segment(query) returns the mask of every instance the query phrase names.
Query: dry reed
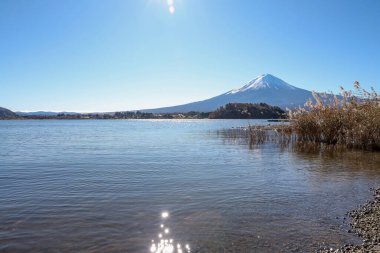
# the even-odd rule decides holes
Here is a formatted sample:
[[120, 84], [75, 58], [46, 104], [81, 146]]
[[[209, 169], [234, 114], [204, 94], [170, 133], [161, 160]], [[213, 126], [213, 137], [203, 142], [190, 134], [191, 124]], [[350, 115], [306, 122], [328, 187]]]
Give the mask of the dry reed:
[[331, 149], [340, 150], [343, 148], [354, 148], [370, 150], [380, 150], [380, 100], [378, 95], [373, 88], [370, 93], [361, 88], [359, 83], [355, 82], [354, 87], [354, 91], [347, 91], [341, 88], [341, 96], [337, 96], [332, 94], [320, 94], [313, 92], [314, 102], [310, 100], [306, 102], [305, 107], [294, 110], [289, 112], [289, 116], [290, 124], [282, 125], [254, 126], [250, 126], [246, 129], [240, 129], [237, 134], [236, 129], [227, 133], [231, 137], [235, 135], [248, 137], [250, 145], [262, 144], [268, 141], [279, 143], [282, 147], [290, 145], [296, 149], [304, 147], [316, 149]]
[[290, 126], [296, 137], [297, 142], [304, 143], [309, 142], [330, 145], [337, 145], [351, 148], [372, 149], [370, 150], [380, 149], [380, 107], [379, 98], [374, 89], [369, 92], [361, 88], [359, 83], [355, 82], [354, 86], [355, 88], [354, 92], [345, 90], [341, 87], [341, 96], [328, 95], [320, 95], [314, 92], [313, 95], [315, 100], [314, 104], [310, 99], [305, 105], [305, 108], [300, 108], [289, 113], [290, 122]]

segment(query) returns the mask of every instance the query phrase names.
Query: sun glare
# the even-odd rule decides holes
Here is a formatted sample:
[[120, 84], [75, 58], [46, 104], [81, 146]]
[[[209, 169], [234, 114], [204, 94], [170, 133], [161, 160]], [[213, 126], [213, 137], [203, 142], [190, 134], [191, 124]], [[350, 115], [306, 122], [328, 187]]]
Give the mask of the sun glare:
[[174, 4], [174, 0], [167, 0], [167, 3], [169, 11], [170, 14], [174, 14], [175, 10]]
[[169, 213], [165, 211], [166, 212], [162, 212], [161, 215], [162, 218], [167, 218], [169, 215]]
[[[190, 247], [189, 244], [186, 244], [183, 249], [180, 243], [175, 244], [175, 240], [172, 237], [170, 229], [163, 224], [161, 224], [160, 227], [160, 233], [158, 234], [158, 238], [157, 242], [154, 240], [151, 241], [150, 252], [153, 253], [191, 253]], [[164, 221], [165, 220], [169, 217], [169, 212], [166, 212], [166, 211], [161, 213], [161, 217]]]
[[170, 6], [169, 8], [169, 12], [172, 14], [174, 14], [175, 10], [174, 6]]

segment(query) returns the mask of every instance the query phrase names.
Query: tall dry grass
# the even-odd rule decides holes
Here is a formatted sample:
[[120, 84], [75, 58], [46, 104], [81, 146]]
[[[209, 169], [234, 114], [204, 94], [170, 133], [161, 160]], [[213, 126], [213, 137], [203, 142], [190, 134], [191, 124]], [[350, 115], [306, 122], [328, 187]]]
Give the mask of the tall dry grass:
[[380, 149], [380, 102], [378, 94], [373, 89], [369, 92], [361, 88], [359, 83], [355, 82], [354, 87], [354, 91], [347, 91], [341, 88], [341, 96], [327, 95], [321, 95], [314, 92], [313, 94], [315, 101], [310, 100], [305, 104], [305, 108], [300, 108], [289, 113], [291, 131], [296, 137], [297, 142], [302, 143], [320, 143], [328, 145], [342, 145], [349, 148], [374, 149]]

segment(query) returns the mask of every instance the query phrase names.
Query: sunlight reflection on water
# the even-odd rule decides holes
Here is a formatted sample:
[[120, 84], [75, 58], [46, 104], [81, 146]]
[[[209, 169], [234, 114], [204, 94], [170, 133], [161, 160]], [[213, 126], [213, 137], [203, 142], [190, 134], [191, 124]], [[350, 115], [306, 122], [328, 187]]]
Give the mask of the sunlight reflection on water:
[[[181, 247], [183, 247], [181, 243], [176, 244], [170, 235], [170, 228], [166, 226], [164, 225], [166, 224], [161, 224], [160, 227], [160, 231], [158, 234], [158, 240], [157, 244], [154, 240], [152, 240], [152, 244], [150, 248], [150, 252], [155, 253], [183, 253], [185, 252], [190, 253], [190, 248], [189, 244], [185, 244], [184, 249]], [[161, 215], [162, 220], [166, 220], [169, 216], [169, 212], [162, 212]]]

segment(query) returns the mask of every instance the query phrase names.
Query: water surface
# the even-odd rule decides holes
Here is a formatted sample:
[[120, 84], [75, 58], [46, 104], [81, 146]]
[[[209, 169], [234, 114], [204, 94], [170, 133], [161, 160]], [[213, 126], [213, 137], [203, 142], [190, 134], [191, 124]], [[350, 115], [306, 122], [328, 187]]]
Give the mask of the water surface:
[[228, 138], [217, 130], [251, 124], [268, 124], [264, 121], [230, 120], [58, 120], [0, 121], [0, 252], [149, 252], [151, 240], [157, 237], [161, 212], [170, 211], [169, 224], [173, 238], [177, 241], [190, 243], [192, 252], [311, 252], [324, 245], [334, 246], [357, 240], [355, 236], [345, 232], [348, 228], [343, 220], [345, 213], [370, 198], [370, 187], [380, 187], [380, 157], [378, 153], [357, 152], [335, 153], [317, 153], [295, 152], [268, 144], [252, 150], [244, 141]]

